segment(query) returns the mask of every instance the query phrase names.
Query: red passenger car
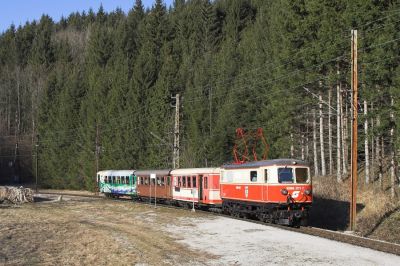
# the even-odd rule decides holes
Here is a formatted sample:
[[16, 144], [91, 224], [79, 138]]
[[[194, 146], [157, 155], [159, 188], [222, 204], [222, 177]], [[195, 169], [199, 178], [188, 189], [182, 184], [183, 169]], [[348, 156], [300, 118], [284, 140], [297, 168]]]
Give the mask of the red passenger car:
[[241, 164], [224, 165], [221, 169], [221, 197], [223, 201], [223, 212], [236, 216], [254, 216], [263, 221], [267, 221], [281, 224], [292, 225], [307, 225], [308, 209], [311, 205], [312, 201], [311, 181], [309, 165], [304, 161], [289, 159], [278, 159], [253, 162]]
[[173, 185], [173, 199], [178, 202], [185, 202], [189, 205], [195, 203], [196, 206], [213, 207], [221, 206], [220, 187], [220, 168], [189, 168], [187, 169], [180, 169], [172, 170], [171, 173]]

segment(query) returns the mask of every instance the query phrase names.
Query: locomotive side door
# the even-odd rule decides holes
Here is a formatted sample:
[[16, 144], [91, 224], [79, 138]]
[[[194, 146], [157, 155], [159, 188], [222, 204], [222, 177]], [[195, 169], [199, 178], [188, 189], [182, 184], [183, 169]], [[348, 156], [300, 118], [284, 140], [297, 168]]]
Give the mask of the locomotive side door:
[[198, 189], [198, 193], [200, 194], [198, 194], [199, 202], [202, 202], [203, 198], [203, 175], [199, 175]]

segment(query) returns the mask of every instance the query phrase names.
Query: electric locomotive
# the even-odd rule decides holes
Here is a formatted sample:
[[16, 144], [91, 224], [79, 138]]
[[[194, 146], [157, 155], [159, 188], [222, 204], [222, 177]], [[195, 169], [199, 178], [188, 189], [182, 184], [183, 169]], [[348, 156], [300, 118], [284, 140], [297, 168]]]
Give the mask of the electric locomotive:
[[286, 159], [277, 159], [252, 162], [240, 164], [229, 164], [221, 167], [221, 173], [220, 192], [223, 204], [222, 207], [223, 212], [234, 216], [253, 217], [262, 221], [294, 226], [307, 225], [308, 214], [308, 210], [312, 203], [312, 186], [309, 165], [305, 162], [300, 160]]

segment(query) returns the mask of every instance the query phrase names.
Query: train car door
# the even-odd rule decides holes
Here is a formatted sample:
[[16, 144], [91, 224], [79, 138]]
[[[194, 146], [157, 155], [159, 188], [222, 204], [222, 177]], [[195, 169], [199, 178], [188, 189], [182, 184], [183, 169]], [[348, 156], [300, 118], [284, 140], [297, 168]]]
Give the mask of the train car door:
[[199, 202], [202, 202], [203, 198], [203, 175], [199, 175], [198, 190], [199, 196], [198, 194], [199, 199]]
[[166, 198], [171, 198], [173, 185], [172, 187], [171, 182], [171, 176], [165, 176], [165, 186], [166, 192], [165, 190], [166, 196]]

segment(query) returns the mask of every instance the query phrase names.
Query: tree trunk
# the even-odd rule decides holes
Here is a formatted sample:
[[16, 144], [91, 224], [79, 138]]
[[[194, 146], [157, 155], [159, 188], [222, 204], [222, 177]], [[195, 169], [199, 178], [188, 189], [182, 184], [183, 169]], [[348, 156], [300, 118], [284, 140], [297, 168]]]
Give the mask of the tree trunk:
[[291, 143], [290, 150], [290, 154], [291, 158], [294, 158], [294, 146], [293, 133], [290, 133], [290, 139]]
[[[373, 182], [375, 181], [375, 153], [374, 136], [374, 120], [372, 116], [370, 121], [371, 127], [371, 163], [370, 172], [371, 176], [370, 177], [370, 181]], [[371, 103], [371, 109], [370, 113], [373, 114], [373, 103]]]
[[316, 112], [313, 108], [313, 146], [314, 164], [314, 175], [317, 176], [319, 175], [318, 159], [317, 146], [317, 137], [316, 120]]
[[[347, 130], [347, 108], [348, 107], [343, 106], [348, 104], [344, 103], [343, 102], [343, 97], [341, 97], [341, 117], [342, 121], [341, 125], [342, 141], [342, 160], [343, 176], [347, 176]], [[344, 112], [345, 110], [345, 114]]]
[[[337, 97], [337, 105], [336, 103], [337, 109], [337, 145], [336, 149], [337, 153], [337, 163], [336, 167], [337, 175], [337, 181], [340, 182], [341, 180], [341, 112], [341, 106], [340, 101], [341, 103], [340, 97], [341, 99], [340, 86], [340, 82], [338, 82], [337, 87], [336, 93]], [[338, 68], [338, 73], [337, 71], [338, 77], [340, 73]]]
[[[308, 162], [309, 160], [309, 119], [307, 114], [306, 125], [306, 135], [305, 144], [306, 142], [305, 151], [305, 157]], [[307, 112], [308, 114], [308, 109]]]
[[304, 134], [302, 134], [301, 137], [301, 158], [304, 162], [305, 158], [305, 154], [304, 141]]
[[385, 154], [384, 139], [382, 134], [380, 138], [380, 142], [381, 148], [380, 146], [381, 151], [380, 162], [381, 167], [380, 168], [381, 184], [381, 188], [383, 191], [384, 187], [384, 179], [383, 181], [384, 175], [383, 177], [384, 169], [384, 158]]
[[20, 95], [20, 71], [18, 66], [16, 69], [16, 71], [17, 95], [17, 113], [16, 130], [18, 137], [20, 133], [21, 120], [21, 116]]
[[369, 158], [369, 148], [368, 143], [369, 145], [368, 136], [368, 121], [367, 114], [368, 116], [367, 109], [367, 102], [368, 101], [364, 100], [364, 116], [365, 118], [364, 125], [365, 143], [364, 141], [365, 147], [365, 183], [368, 184], [369, 184], [370, 180], [370, 176], [369, 169], [370, 171]]
[[331, 117], [332, 113], [331, 109], [331, 105], [332, 91], [331, 87], [329, 87], [328, 94], [328, 106], [329, 104], [328, 113], [328, 140], [329, 158], [329, 174], [332, 175], [333, 173], [333, 163], [332, 148], [333, 144], [332, 143], [332, 132]]
[[319, 95], [319, 115], [320, 133], [320, 142], [321, 160], [321, 172], [322, 176], [325, 176], [326, 174], [325, 155], [324, 150], [324, 141], [323, 122], [322, 103], [322, 92], [320, 92]]
[[[382, 153], [380, 145], [380, 139], [378, 135], [375, 137], [376, 149], [376, 160], [378, 164], [378, 174], [379, 184], [380, 188], [382, 188], [383, 182], [382, 183], [383, 167], [382, 162], [381, 157], [382, 159], [381, 153]], [[379, 130], [380, 124], [380, 119], [379, 114], [378, 117], [376, 119], [376, 125]]]
[[395, 124], [394, 118], [394, 114], [393, 110], [394, 106], [394, 100], [392, 95], [391, 97], [391, 103], [390, 120], [391, 124], [390, 133], [390, 139], [391, 159], [390, 167], [391, 187], [391, 197], [394, 198], [395, 196], [396, 177], [395, 170], [395, 156], [394, 137], [394, 122]]

